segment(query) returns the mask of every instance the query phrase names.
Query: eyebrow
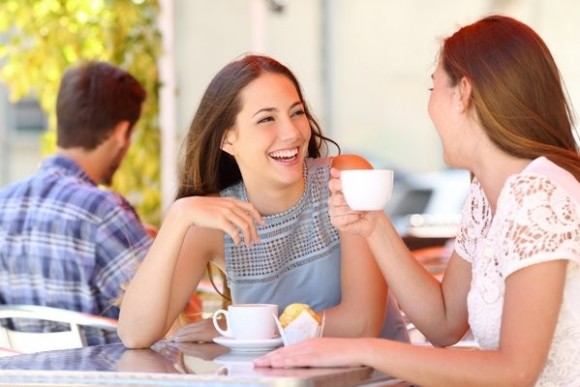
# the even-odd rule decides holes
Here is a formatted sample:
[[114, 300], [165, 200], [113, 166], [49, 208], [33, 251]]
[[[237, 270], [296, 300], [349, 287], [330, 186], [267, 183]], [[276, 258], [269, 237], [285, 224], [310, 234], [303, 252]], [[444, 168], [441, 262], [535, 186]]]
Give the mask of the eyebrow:
[[253, 114], [252, 117], [254, 117], [260, 113], [263, 112], [271, 112], [277, 110], [276, 108], [271, 107], [269, 108], [264, 108], [260, 109]]
[[[260, 109], [253, 114], [252, 117], [254, 117], [260, 113], [263, 112], [272, 112], [277, 110], [277, 108], [271, 107], [266, 107], [268, 108], [264, 108]], [[291, 109], [299, 105], [300, 105], [304, 104], [300, 101], [296, 101], [290, 106], [290, 110]]]

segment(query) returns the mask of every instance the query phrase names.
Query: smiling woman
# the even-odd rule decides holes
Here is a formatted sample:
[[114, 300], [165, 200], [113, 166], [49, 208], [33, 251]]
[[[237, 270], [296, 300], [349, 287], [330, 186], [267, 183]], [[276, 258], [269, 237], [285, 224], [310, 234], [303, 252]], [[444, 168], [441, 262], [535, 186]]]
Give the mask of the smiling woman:
[[[575, 137], [572, 110], [557, 66], [542, 38], [528, 26], [512, 18], [494, 14], [461, 28], [443, 40], [429, 104], [429, 114], [441, 138], [445, 160], [452, 167], [469, 168], [471, 181], [450, 256], [436, 260], [447, 265], [440, 281], [410, 252], [389, 218], [381, 211], [354, 211], [345, 203], [343, 174], [333, 170], [329, 186], [332, 193], [329, 206], [332, 222], [340, 230], [364, 237], [375, 255], [390, 286], [410, 321], [434, 346], [409, 345], [374, 338], [344, 339], [317, 339], [278, 349], [254, 361], [257, 366], [284, 367], [339, 367], [363, 364], [416, 385], [555, 386], [577, 386], [580, 380], [580, 210], [580, 156]], [[478, 345], [468, 351], [444, 348], [460, 342], [468, 333]]]
[[[387, 294], [387, 286], [367, 245], [361, 237], [341, 233], [331, 225], [328, 213], [328, 182], [332, 162], [345, 167], [364, 164], [364, 159], [356, 157], [328, 157], [328, 144], [336, 144], [322, 134], [303, 97], [298, 81], [287, 67], [269, 57], [250, 55], [226, 65], [211, 81], [200, 103], [185, 141], [177, 200], [173, 203], [149, 253], [127, 290], [122, 303], [118, 333], [127, 347], [145, 347], [162, 338], [185, 306], [210, 263], [224, 269], [233, 303], [275, 303], [282, 310], [291, 303], [305, 303], [326, 315], [325, 334], [332, 336], [379, 336], [407, 340], [406, 329], [396, 304]], [[210, 320], [203, 320], [185, 327], [172, 338], [181, 341], [210, 341], [219, 335]], [[388, 299], [390, 311], [385, 319]]]

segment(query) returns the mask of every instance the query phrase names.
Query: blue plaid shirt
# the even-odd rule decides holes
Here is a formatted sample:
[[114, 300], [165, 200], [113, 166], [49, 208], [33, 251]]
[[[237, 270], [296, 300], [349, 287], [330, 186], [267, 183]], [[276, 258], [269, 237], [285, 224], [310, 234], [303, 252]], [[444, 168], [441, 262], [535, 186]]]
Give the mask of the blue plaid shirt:
[[[120, 310], [113, 303], [121, 294], [123, 286], [129, 281], [148, 250], [151, 241], [132, 206], [119, 195], [111, 191], [100, 189], [75, 162], [62, 156], [53, 156], [45, 160], [36, 174], [25, 180], [9, 185], [0, 191], [0, 304], [29, 304], [49, 306], [104, 316], [117, 319]], [[13, 319], [13, 329], [33, 331], [46, 331], [63, 330], [63, 325]], [[92, 345], [118, 341], [118, 337], [98, 330], [84, 329], [88, 344]]]

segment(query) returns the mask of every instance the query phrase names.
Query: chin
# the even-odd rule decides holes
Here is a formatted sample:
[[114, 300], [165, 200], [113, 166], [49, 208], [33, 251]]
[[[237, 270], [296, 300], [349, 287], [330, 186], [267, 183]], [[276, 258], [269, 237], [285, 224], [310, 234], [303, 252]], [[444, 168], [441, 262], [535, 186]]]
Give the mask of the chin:
[[279, 177], [286, 184], [291, 185], [303, 180], [304, 176], [304, 167], [303, 169], [301, 165], [300, 168], [296, 168], [288, 169], [282, 173]]

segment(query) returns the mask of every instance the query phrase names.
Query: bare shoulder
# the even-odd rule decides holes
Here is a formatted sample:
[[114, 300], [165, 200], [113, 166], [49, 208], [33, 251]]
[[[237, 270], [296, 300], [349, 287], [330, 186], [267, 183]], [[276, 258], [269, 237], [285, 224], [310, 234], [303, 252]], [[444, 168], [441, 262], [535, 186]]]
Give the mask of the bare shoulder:
[[371, 163], [363, 157], [358, 155], [352, 154], [346, 154], [344, 155], [339, 155], [334, 157], [332, 161], [332, 167], [338, 169], [342, 170], [353, 169], [374, 169]]

